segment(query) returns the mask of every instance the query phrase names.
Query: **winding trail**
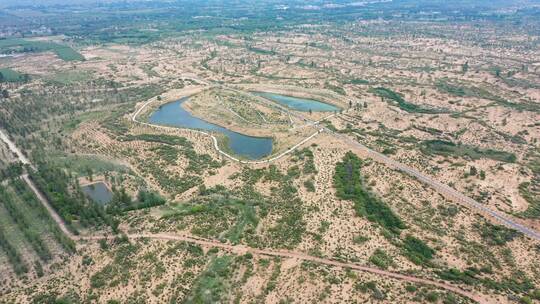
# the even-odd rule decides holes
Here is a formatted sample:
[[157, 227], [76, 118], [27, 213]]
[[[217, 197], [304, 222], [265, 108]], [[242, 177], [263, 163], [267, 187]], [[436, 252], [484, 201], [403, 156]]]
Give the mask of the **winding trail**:
[[[346, 269], [351, 269], [409, 282], [436, 287], [455, 293], [479, 303], [487, 303], [483, 296], [473, 291], [468, 291], [454, 285], [449, 284], [429, 279], [420, 278], [415, 276], [388, 271], [372, 267], [360, 265], [352, 263], [342, 262], [330, 259], [313, 256], [299, 252], [284, 250], [261, 249], [249, 247], [242, 245], [233, 245], [213, 240], [202, 239], [184, 235], [160, 233], [161, 234], [132, 234], [126, 235], [131, 239], [148, 239], [172, 241], [181, 241], [195, 244], [206, 247], [215, 247], [237, 254], [241, 254], [250, 253], [254, 255], [287, 258], [316, 263]], [[109, 237], [103, 236], [90, 236], [86, 237], [76, 237], [77, 240], [95, 241], [96, 240], [106, 239]]]
[[231, 155], [220, 149], [217, 138], [210, 133], [199, 130], [191, 129], [187, 128], [171, 127], [153, 124], [141, 121], [137, 119], [138, 115], [151, 103], [156, 101], [152, 99], [145, 103], [131, 115], [132, 122], [140, 124], [154, 128], [166, 130], [186, 130], [192, 132], [203, 134], [208, 136], [212, 139], [215, 150], [220, 154], [234, 161], [244, 164], [261, 164], [270, 163], [279, 159], [287, 155], [295, 150], [299, 147], [319, 134], [324, 130], [319, 128], [316, 132], [305, 138], [290, 148], [283, 152], [271, 158], [263, 160], [257, 161], [251, 161], [241, 160]]
[[[317, 257], [300, 252], [284, 250], [278, 250], [254, 248], [243, 245], [234, 245], [221, 242], [217, 240], [209, 240], [186, 235], [161, 233], [143, 233], [139, 234], [126, 234], [129, 239], [148, 239], [172, 241], [181, 241], [196, 244], [207, 247], [216, 247], [237, 254], [242, 254], [249, 253], [257, 255], [296, 259], [304, 261], [308, 261], [329, 266], [355, 270], [418, 284], [428, 285], [455, 293], [479, 303], [486, 303], [486, 297], [473, 291], [466, 290], [454, 285], [438, 281], [395, 272], [388, 271], [372, 267], [352, 263], [342, 262], [326, 258]], [[60, 228], [68, 237], [74, 241], [93, 241], [112, 238], [110, 236], [101, 235], [89, 236], [76, 236], [69, 230], [61, 218], [27, 174], [23, 174], [22, 178], [28, 185], [43, 205]], [[22, 153], [16, 153], [21, 161], [25, 160], [27, 165], [31, 165], [28, 159], [26, 159]], [[13, 152], [19, 151], [11, 141], [12, 145], [8, 145]], [[2, 136], [3, 141], [5, 134], [1, 132]]]
[[[508, 216], [493, 210], [481, 204], [460, 192], [413, 168], [398, 162], [380, 153], [373, 150], [353, 139], [342, 134], [333, 131], [325, 127], [319, 127], [321, 121], [340, 114], [332, 114], [318, 121], [312, 121], [305, 117], [297, 113], [292, 113], [297, 117], [306, 121], [308, 124], [301, 126], [312, 126], [318, 128], [316, 132], [301, 141], [289, 149], [278, 155], [269, 159], [258, 161], [248, 161], [240, 160], [226, 153], [219, 148], [216, 137], [209, 133], [197, 130], [189, 129], [185, 129], [190, 131], [202, 133], [211, 137], [213, 141], [215, 149], [222, 155], [230, 159], [243, 164], [261, 164], [273, 162], [285, 156], [316, 136], [324, 131], [343, 141], [352, 148], [358, 149], [363, 153], [374, 160], [401, 171], [416, 178], [420, 181], [428, 185], [444, 196], [453, 201], [495, 221], [505, 226], [518, 231], [533, 239], [540, 241], [540, 233], [534, 229], [521, 224], [517, 222]], [[140, 107], [131, 117], [133, 122], [156, 128], [169, 129], [179, 129], [170, 127], [155, 125], [137, 120], [137, 115], [155, 100], [149, 100]]]
[[[129, 239], [150, 239], [188, 242], [208, 247], [215, 247], [236, 253], [251, 253], [257, 255], [271, 256], [309, 261], [330, 266], [352, 269], [409, 282], [433, 286], [455, 293], [480, 303], [487, 303], [486, 297], [473, 291], [466, 290], [454, 285], [435, 280], [420, 278], [415, 276], [388, 271], [377, 268], [308, 255], [300, 252], [281, 250], [261, 249], [249, 247], [242, 245], [233, 245], [214, 240], [196, 238], [192, 236], [173, 234], [126, 234]], [[303, 144], [322, 132], [326, 132], [345, 142], [350, 146], [360, 150], [373, 159], [412, 176], [432, 187], [440, 193], [453, 200], [524, 234], [536, 240], [540, 240], [540, 233], [530, 228], [517, 223], [508, 217], [490, 209], [450, 187], [410, 167], [391, 159], [386, 156], [371, 149], [349, 137], [335, 132], [324, 126], [288, 150], [272, 158], [261, 161], [245, 161], [237, 159], [223, 151], [218, 146], [216, 137], [209, 133], [197, 130], [185, 129], [191, 131], [201, 133], [211, 137], [215, 148], [219, 153], [232, 160], [246, 164], [257, 164], [273, 162], [287, 155]], [[30, 178], [26, 174], [21, 177], [29, 186], [63, 232], [74, 241], [91, 241], [111, 238], [103, 235], [97, 236], [74, 236]], [[2, 130], [0, 130], [0, 138], [18, 158], [22, 163], [34, 167], [31, 163]], [[137, 116], [154, 100], [148, 100], [130, 117], [133, 122], [156, 128], [167, 129], [179, 129], [170, 127], [155, 125], [137, 120]], [[317, 126], [320, 122], [310, 122], [313, 126]]]

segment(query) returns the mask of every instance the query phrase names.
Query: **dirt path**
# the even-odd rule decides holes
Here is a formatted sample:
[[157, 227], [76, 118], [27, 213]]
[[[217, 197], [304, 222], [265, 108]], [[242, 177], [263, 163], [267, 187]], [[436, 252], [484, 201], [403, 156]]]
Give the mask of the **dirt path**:
[[[329, 259], [317, 257], [298, 252], [283, 250], [260, 249], [249, 247], [242, 245], [233, 245], [216, 241], [197, 238], [190, 236], [171, 234], [146, 234], [132, 234], [126, 235], [131, 239], [150, 239], [174, 241], [181, 241], [200, 245], [206, 247], [215, 247], [237, 254], [241, 254], [250, 253], [254, 255], [259, 255], [286, 258], [290, 258], [304, 261], [308, 261], [320, 264], [365, 272], [418, 284], [428, 285], [446, 290], [460, 295], [479, 303], [488, 303], [483, 296], [472, 291], [465, 290], [453, 285], [432, 280], [380, 269], [351, 263], [341, 262]], [[90, 236], [86, 237], [76, 237], [77, 240], [95, 241], [96, 240], [106, 239], [109, 237], [103, 236]]]
[[53, 219], [58, 225], [62, 231], [65, 234], [72, 239], [76, 238], [72, 233], [67, 227], [61, 218], [58, 214], [52, 207], [48, 201], [38, 189], [33, 182], [26, 173], [22, 177], [23, 179], [28, 185], [34, 193], [39, 200], [47, 210]]
[[[380, 269], [351, 263], [340, 262], [335, 260], [317, 257], [298, 252], [283, 250], [260, 249], [249, 247], [242, 245], [231, 245], [220, 241], [197, 238], [191, 236], [172, 234], [155, 234], [144, 233], [140, 234], [126, 234], [129, 239], [143, 239], [145, 238], [159, 240], [182, 241], [208, 247], [216, 247], [238, 254], [252, 253], [250, 254], [294, 259], [313, 262], [330, 266], [356, 270], [414, 283], [432, 286], [446, 290], [460, 295], [479, 303], [487, 303], [484, 297], [474, 292], [465, 290], [453, 285], [432, 280]], [[72, 234], [60, 217], [26, 174], [23, 178], [33, 191], [63, 232], [74, 241], [93, 241], [110, 238], [110, 236], [105, 236], [101, 235], [95, 236], [76, 236]]]
[[[480, 303], [486, 302], [483, 297], [476, 293], [462, 289], [456, 286], [436, 281], [384, 270], [352, 263], [347, 263], [308, 255], [304, 253], [291, 251], [281, 250], [261, 249], [249, 247], [242, 245], [234, 245], [223, 243], [219, 241], [196, 238], [189, 236], [170, 234], [128, 234], [129, 239], [138, 239], [145, 238], [162, 240], [181, 241], [197, 244], [203, 246], [220, 248], [238, 254], [251, 253], [257, 255], [272, 256], [277, 257], [298, 259], [341, 268], [347, 268], [406, 281], [414, 283], [428, 285], [443, 289], [461, 295], [474, 301]], [[107, 236], [76, 236], [72, 234], [56, 211], [52, 207], [27, 174], [21, 176], [29, 186], [39, 200], [47, 210], [63, 232], [74, 241], [90, 241], [110, 238]], [[18, 158], [23, 159], [30, 163], [21, 153]], [[16, 148], [12, 142], [10, 146]]]
[[26, 156], [18, 149], [13, 141], [9, 138], [7, 134], [5, 134], [1, 129], [0, 131], [0, 140], [2, 140], [8, 147], [17, 157], [21, 163], [26, 164], [30, 164], [30, 162]]
[[[300, 141], [292, 147], [281, 153], [271, 158], [263, 160], [257, 161], [249, 161], [241, 160], [227, 153], [219, 148], [218, 141], [216, 137], [210, 133], [198, 130], [186, 128], [172, 127], [157, 125], [141, 121], [137, 119], [138, 115], [148, 106], [156, 100], [152, 99], [143, 104], [142, 106], [135, 111], [131, 117], [131, 120], [135, 123], [141, 124], [147, 126], [158, 129], [169, 130], [175, 130], [182, 129], [187, 130], [193, 132], [200, 133], [208, 136], [212, 139], [215, 150], [219, 153], [227, 158], [240, 163], [245, 164], [259, 164], [270, 163], [280, 159], [286, 156], [308, 141], [310, 140], [322, 132], [323, 129], [317, 129], [314, 133]], [[314, 122], [314, 127], [318, 122]]]

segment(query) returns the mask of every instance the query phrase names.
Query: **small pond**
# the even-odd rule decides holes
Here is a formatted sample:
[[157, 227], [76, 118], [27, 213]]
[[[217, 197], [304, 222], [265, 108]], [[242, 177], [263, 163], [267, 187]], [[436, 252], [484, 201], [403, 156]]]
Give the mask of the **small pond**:
[[91, 184], [87, 185], [81, 187], [83, 192], [93, 201], [99, 204], [103, 205], [109, 203], [112, 199], [113, 194], [112, 193], [106, 185], [105, 183], [101, 182]]
[[310, 111], [317, 112], [329, 112], [338, 111], [341, 109], [338, 107], [330, 104], [315, 100], [309, 99], [300, 98], [289, 96], [272, 93], [264, 92], [254, 92], [255, 95], [263, 97], [286, 106], [287, 107], [294, 110], [306, 112]]
[[193, 129], [209, 131], [222, 133], [228, 138], [227, 142], [228, 148], [236, 154], [245, 158], [252, 159], [259, 159], [271, 154], [273, 142], [272, 138], [250, 136], [238, 133], [196, 117], [192, 115], [182, 107], [182, 103], [188, 99], [183, 97], [183, 99], [163, 105], [154, 112], [149, 118], [149, 122], [153, 124], [172, 126]]

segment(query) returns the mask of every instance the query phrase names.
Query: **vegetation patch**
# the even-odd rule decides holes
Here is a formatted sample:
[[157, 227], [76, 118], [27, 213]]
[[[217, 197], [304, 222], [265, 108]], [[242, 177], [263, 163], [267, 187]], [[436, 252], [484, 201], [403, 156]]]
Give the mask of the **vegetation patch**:
[[233, 271], [231, 266], [233, 259], [229, 256], [222, 256], [220, 257], [215, 257], [210, 263], [205, 271], [199, 276], [191, 290], [191, 294], [187, 296], [186, 303], [223, 303], [228, 302], [226, 298], [227, 293], [230, 291], [229, 281]]
[[0, 40], [0, 53], [6, 54], [23, 53], [43, 52], [47, 51], [51, 51], [55, 53], [59, 58], [65, 61], [83, 61], [84, 57], [80, 54], [68, 46], [59, 44], [52, 42], [37, 41], [33, 41], [22, 39], [14, 38], [16, 39], [10, 39]]
[[532, 172], [533, 176], [530, 181], [519, 184], [519, 194], [526, 200], [528, 204], [528, 208], [524, 211], [518, 214], [520, 216], [530, 218], [540, 218], [540, 150], [537, 149], [526, 155], [527, 162], [527, 166]]
[[427, 140], [422, 143], [421, 150], [426, 154], [433, 154], [447, 156], [468, 157], [474, 160], [484, 158], [490, 159], [503, 162], [512, 163], [516, 162], [517, 158], [515, 154], [508, 152], [489, 149], [483, 149], [467, 145], [457, 144], [449, 141], [437, 140]]
[[487, 288], [501, 292], [511, 292], [520, 294], [521, 293], [526, 293], [534, 289], [534, 285], [528, 277], [523, 272], [517, 271], [512, 273], [509, 277], [505, 277], [498, 281], [493, 279], [489, 276], [491, 273], [477, 269], [473, 267], [469, 267], [463, 271], [453, 268], [436, 271], [437, 275], [444, 280], [458, 282], [468, 285], [476, 285], [481, 284]]
[[50, 250], [45, 244], [45, 242], [37, 230], [31, 222], [33, 219], [28, 218], [27, 214], [22, 211], [19, 205], [15, 203], [12, 194], [7, 191], [3, 186], [0, 186], [0, 203], [2, 203], [17, 226], [24, 236], [26, 240], [37, 254], [41, 260], [46, 261], [50, 260], [52, 257]]
[[163, 216], [164, 219], [173, 220], [190, 226], [193, 234], [209, 238], [221, 238], [229, 240], [234, 243], [238, 243], [243, 237], [250, 237], [245, 234], [252, 234], [258, 222], [258, 213], [264, 202], [242, 199], [237, 195], [228, 191], [222, 187], [219, 186], [215, 188], [202, 189], [199, 196], [187, 203], [176, 206], [170, 211]]
[[435, 253], [435, 251], [431, 248], [423, 241], [413, 236], [409, 235], [404, 239], [402, 247], [404, 251], [405, 256], [409, 258], [413, 263], [420, 265], [428, 265], [432, 259]]
[[47, 77], [46, 80], [47, 81], [54, 85], [61, 85], [65, 86], [72, 85], [76, 83], [83, 83], [89, 81], [92, 77], [92, 73], [88, 71], [66, 71], [64, 72], [59, 72]]
[[426, 108], [406, 101], [402, 95], [389, 89], [382, 87], [376, 87], [378, 88], [373, 88], [368, 91], [378, 96], [380, 96], [383, 100], [387, 100], [391, 101], [396, 102], [399, 108], [405, 111], [410, 113], [431, 114], [435, 114], [452, 113], [448, 110], [444, 109]]
[[362, 184], [361, 175], [361, 160], [353, 153], [348, 151], [341, 162], [337, 163], [334, 176], [334, 186], [336, 189], [338, 198], [346, 200], [352, 200], [357, 214], [366, 217], [371, 221], [379, 224], [383, 227], [395, 233], [399, 233], [400, 230], [406, 228], [403, 222], [392, 210], [388, 205], [367, 191]]
[[22, 74], [14, 70], [7, 68], [0, 68], [0, 83], [5, 82], [26, 82], [30, 80], [30, 78], [28, 74]]
[[491, 223], [486, 223], [482, 225], [478, 224], [475, 225], [483, 239], [490, 245], [502, 246], [511, 241], [515, 238], [523, 234], [513, 229], [507, 228], [503, 226], [490, 224]]
[[378, 247], [369, 259], [370, 262], [383, 269], [387, 269], [390, 266], [396, 265], [395, 264], [391, 256], [390, 256], [383, 250], [379, 248]]
[[59, 168], [47, 163], [39, 163], [37, 171], [29, 170], [29, 175], [54, 208], [74, 233], [78, 233], [77, 224], [83, 227], [99, 226], [104, 224], [109, 225], [116, 231], [118, 223], [105, 213], [101, 206], [89, 201], [79, 187], [74, 185], [71, 177]]
[[9, 262], [12, 266], [15, 273], [19, 275], [28, 272], [28, 267], [24, 261], [23, 261], [21, 253], [17, 250], [13, 244], [8, 240], [4, 230], [0, 225], [0, 248], [6, 253]]
[[466, 86], [452, 83], [445, 79], [437, 80], [436, 87], [441, 92], [460, 97], [467, 97], [480, 98], [493, 101], [498, 105], [508, 108], [523, 111], [540, 112], [540, 104], [533, 102], [520, 102], [518, 103], [509, 101], [505, 99], [495, 95], [485, 89], [472, 86]]
[[14, 38], [16, 39], [10, 39], [0, 40], [0, 52], [5, 54], [24, 53], [36, 52], [53, 51], [60, 58], [66, 61], [77, 60], [84, 60], [84, 57], [72, 49], [68, 46], [57, 44], [58, 43], [39, 41], [33, 41], [22, 39]]

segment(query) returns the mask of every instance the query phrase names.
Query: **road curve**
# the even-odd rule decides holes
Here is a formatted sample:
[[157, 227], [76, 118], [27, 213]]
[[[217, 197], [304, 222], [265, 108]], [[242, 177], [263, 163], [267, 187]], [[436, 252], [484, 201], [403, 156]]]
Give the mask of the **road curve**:
[[[164, 233], [152, 234], [143, 233], [141, 234], [128, 234], [129, 239], [149, 239], [173, 241], [181, 241], [196, 244], [207, 247], [215, 247], [238, 254], [250, 253], [254, 255], [259, 255], [284, 258], [290, 258], [304, 261], [308, 261], [320, 264], [347, 269], [351, 269], [404, 281], [436, 287], [455, 293], [479, 303], [485, 303], [484, 297], [474, 292], [465, 290], [453, 285], [437, 281], [389, 271], [367, 266], [360, 265], [352, 263], [342, 262], [330, 259], [317, 257], [298, 252], [283, 250], [279, 250], [261, 249], [249, 247], [242, 245], [233, 245], [214, 240], [201, 239], [190, 236]], [[90, 236], [86, 237], [75, 237], [78, 240], [92, 241], [111, 238], [106, 236]]]
[[[308, 255], [303, 253], [290, 251], [252, 248], [241, 245], [236, 246], [213, 240], [207, 240], [195, 238], [188, 236], [165, 234], [127, 234], [131, 239], [144, 238], [190, 242], [204, 246], [217, 247], [236, 252], [249, 252], [253, 254], [290, 258], [314, 262], [327, 265], [367, 272], [410, 282], [438, 287], [461, 295], [479, 303], [485, 302], [479, 294], [465, 290], [453, 285], [431, 280], [351, 263], [346, 263]], [[290, 149], [272, 159], [253, 163], [261, 163], [273, 161], [282, 157], [324, 130], [340, 139], [345, 140], [351, 145], [364, 151], [369, 156], [374, 159], [404, 172], [431, 186], [442, 194], [451, 197], [456, 201], [483, 213], [509, 227], [519, 231], [536, 240], [540, 240], [540, 234], [536, 231], [513, 221], [503, 215], [488, 208], [450, 187], [437, 181], [430, 177], [414, 169], [389, 158], [382, 154], [372, 150], [358, 142], [341, 134], [336, 133], [326, 128], [321, 128], [315, 133], [305, 139]], [[56, 212], [27, 175], [21, 176], [38, 198], [64, 233], [74, 241], [107, 239], [107, 236], [74, 236]], [[19, 159], [24, 164], [32, 165], [5, 133], [0, 130], [0, 138]], [[152, 101], [148, 101], [132, 115], [133, 122], [166, 129], [169, 127], [153, 125], [136, 120], [137, 115]], [[217, 139], [209, 133], [191, 130], [211, 136], [214, 142], [215, 148], [222, 154], [232, 159], [245, 163], [251, 163], [238, 160], [222, 151], [217, 147]]]
[[[236, 253], [251, 253], [257, 255], [272, 256], [276, 257], [289, 258], [313, 262], [330, 266], [352, 269], [414, 283], [432, 286], [446, 290], [460, 295], [479, 303], [484, 303], [483, 297], [473, 292], [465, 290], [453, 285], [437, 281], [384, 270], [372, 267], [312, 256], [304, 253], [284, 250], [261, 249], [249, 247], [242, 245], [233, 245], [214, 240], [201, 239], [190, 236], [170, 234], [126, 234], [129, 239], [139, 239], [144, 238], [175, 241], [183, 241], [209, 247], [218, 247]], [[87, 241], [107, 239], [111, 236], [97, 235], [99, 236], [76, 236], [69, 230], [59, 215], [52, 207], [44, 195], [39, 190], [26, 173], [22, 177], [43, 205], [60, 228], [68, 237], [74, 241]], [[18, 158], [24, 157], [21, 152]], [[27, 164], [32, 165], [28, 160]]]
[[209, 136], [213, 140], [214, 149], [220, 154], [231, 160], [244, 164], [261, 164], [270, 163], [279, 159], [289, 154], [305, 143], [321, 133], [323, 129], [319, 129], [309, 136], [305, 138], [296, 144], [292, 147], [281, 153], [271, 158], [263, 160], [257, 161], [249, 161], [241, 160], [225, 152], [219, 148], [218, 141], [216, 137], [210, 133], [198, 130], [186, 128], [174, 127], [170, 127], [152, 124], [138, 120], [137, 118], [141, 111], [154, 101], [153, 99], [146, 102], [131, 115], [131, 120], [136, 123], [159, 129], [168, 130], [179, 130], [177, 129], [186, 130], [202, 134]]

